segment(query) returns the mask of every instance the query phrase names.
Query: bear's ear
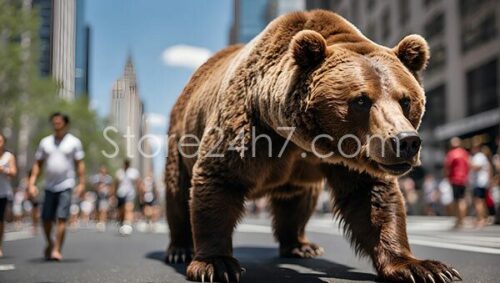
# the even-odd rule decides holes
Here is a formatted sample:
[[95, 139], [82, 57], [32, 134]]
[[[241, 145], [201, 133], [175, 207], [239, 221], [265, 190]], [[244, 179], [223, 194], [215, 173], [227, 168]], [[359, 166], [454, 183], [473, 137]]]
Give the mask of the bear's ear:
[[427, 43], [425, 39], [419, 35], [414, 34], [405, 37], [399, 42], [397, 46], [393, 49], [397, 56], [401, 61], [409, 70], [413, 72], [417, 72], [423, 70], [426, 66], [428, 62], [430, 54], [429, 48]]
[[316, 65], [323, 61], [327, 56], [327, 45], [326, 41], [322, 35], [315, 31], [309, 30], [304, 30], [297, 33], [293, 38], [290, 44], [290, 48], [293, 55], [294, 60], [300, 67], [304, 68], [308, 68]]

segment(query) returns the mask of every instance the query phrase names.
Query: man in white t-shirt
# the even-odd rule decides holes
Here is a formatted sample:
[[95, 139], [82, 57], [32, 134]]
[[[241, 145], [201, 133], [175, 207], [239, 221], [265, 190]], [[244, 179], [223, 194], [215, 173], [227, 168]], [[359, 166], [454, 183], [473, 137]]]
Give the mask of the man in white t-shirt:
[[[42, 214], [43, 226], [48, 245], [45, 250], [45, 258], [48, 260], [62, 260], [61, 252], [65, 234], [66, 224], [69, 214], [73, 190], [75, 187], [75, 194], [80, 197], [83, 193], [85, 188], [85, 182], [84, 173], [85, 169], [83, 161], [84, 153], [80, 140], [71, 134], [67, 132], [69, 122], [69, 117], [63, 113], [56, 112], [50, 116], [54, 134], [46, 137], [41, 140], [35, 155], [36, 161], [32, 169], [32, 173], [29, 183], [29, 193], [35, 196], [39, 193], [36, 184], [37, 179], [43, 167], [45, 172], [45, 182], [44, 186], [45, 192]], [[52, 230], [54, 222], [56, 225], [56, 236], [54, 240], [52, 237]], [[78, 175], [78, 185], [76, 181], [76, 175]]]
[[137, 169], [130, 167], [130, 161], [125, 159], [124, 163], [124, 167], [120, 169], [116, 173], [116, 196], [118, 201], [119, 218], [121, 225], [119, 232], [123, 235], [128, 235], [132, 233], [132, 228], [134, 205], [135, 198], [139, 190], [142, 183], [140, 176], [140, 174]]
[[470, 182], [473, 189], [474, 200], [474, 204], [476, 212], [477, 218], [477, 227], [484, 227], [487, 223], [488, 211], [486, 203], [486, 199], [487, 191], [490, 181], [491, 173], [491, 165], [487, 157], [481, 150], [481, 143], [475, 143], [471, 150], [472, 155], [471, 164]]

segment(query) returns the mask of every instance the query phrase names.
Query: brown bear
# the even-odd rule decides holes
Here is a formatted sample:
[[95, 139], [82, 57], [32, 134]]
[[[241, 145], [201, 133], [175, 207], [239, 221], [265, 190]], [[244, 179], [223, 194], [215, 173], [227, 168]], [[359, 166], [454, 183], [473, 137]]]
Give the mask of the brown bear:
[[369, 256], [381, 279], [397, 282], [450, 282], [461, 277], [456, 270], [438, 261], [416, 259], [412, 254], [406, 234], [405, 204], [396, 179], [419, 163], [420, 139], [417, 132], [424, 110], [425, 98], [418, 74], [427, 65], [429, 50], [426, 41], [418, 35], [407, 36], [392, 49], [378, 45], [367, 38], [350, 23], [335, 13], [319, 10], [287, 14], [278, 18], [248, 44], [231, 46], [217, 53], [195, 72], [171, 111], [165, 181], [167, 188], [167, 216], [171, 237], [166, 256], [166, 262], [190, 262], [187, 268], [187, 279], [202, 281], [239, 281], [242, 269], [232, 254], [232, 233], [244, 211], [244, 200], [265, 196], [269, 198], [274, 234], [280, 246], [278, 251], [282, 257], [314, 257], [323, 254], [323, 249], [307, 239], [304, 228], [313, 211], [325, 181], [331, 190], [334, 212], [341, 220], [347, 236], [358, 254]]

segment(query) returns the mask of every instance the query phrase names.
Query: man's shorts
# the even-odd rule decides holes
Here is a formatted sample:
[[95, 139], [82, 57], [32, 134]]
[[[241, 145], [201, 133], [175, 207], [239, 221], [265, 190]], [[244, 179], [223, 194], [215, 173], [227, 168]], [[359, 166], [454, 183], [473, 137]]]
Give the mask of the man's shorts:
[[42, 212], [41, 218], [44, 220], [50, 220], [54, 221], [60, 219], [64, 220], [68, 219], [70, 212], [71, 203], [72, 197], [72, 189], [67, 189], [60, 192], [52, 192], [45, 189], [45, 195]]
[[466, 187], [463, 185], [452, 185], [454, 201], [455, 200], [463, 199], [465, 195]]
[[122, 207], [126, 203], [130, 202], [134, 202], [136, 196], [135, 192], [130, 192], [123, 196], [117, 196], [117, 206], [118, 208]]
[[8, 201], [7, 197], [3, 197], [1, 198], [0, 199], [0, 221], [4, 222], [3, 221], [5, 216], [5, 212]]
[[473, 193], [474, 197], [482, 199], [485, 199], [486, 197], [486, 193], [487, 189], [483, 187], [475, 187], [473, 191]]

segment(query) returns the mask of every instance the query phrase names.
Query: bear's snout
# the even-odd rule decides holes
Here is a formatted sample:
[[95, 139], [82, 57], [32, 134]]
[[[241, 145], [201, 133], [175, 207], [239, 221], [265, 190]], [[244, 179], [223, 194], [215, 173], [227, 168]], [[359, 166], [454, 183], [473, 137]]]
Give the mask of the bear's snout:
[[408, 131], [398, 133], [395, 137], [391, 139], [391, 148], [396, 154], [396, 156], [402, 159], [409, 160], [413, 158], [418, 152], [420, 148], [421, 144], [421, 139], [418, 134], [419, 133]]

